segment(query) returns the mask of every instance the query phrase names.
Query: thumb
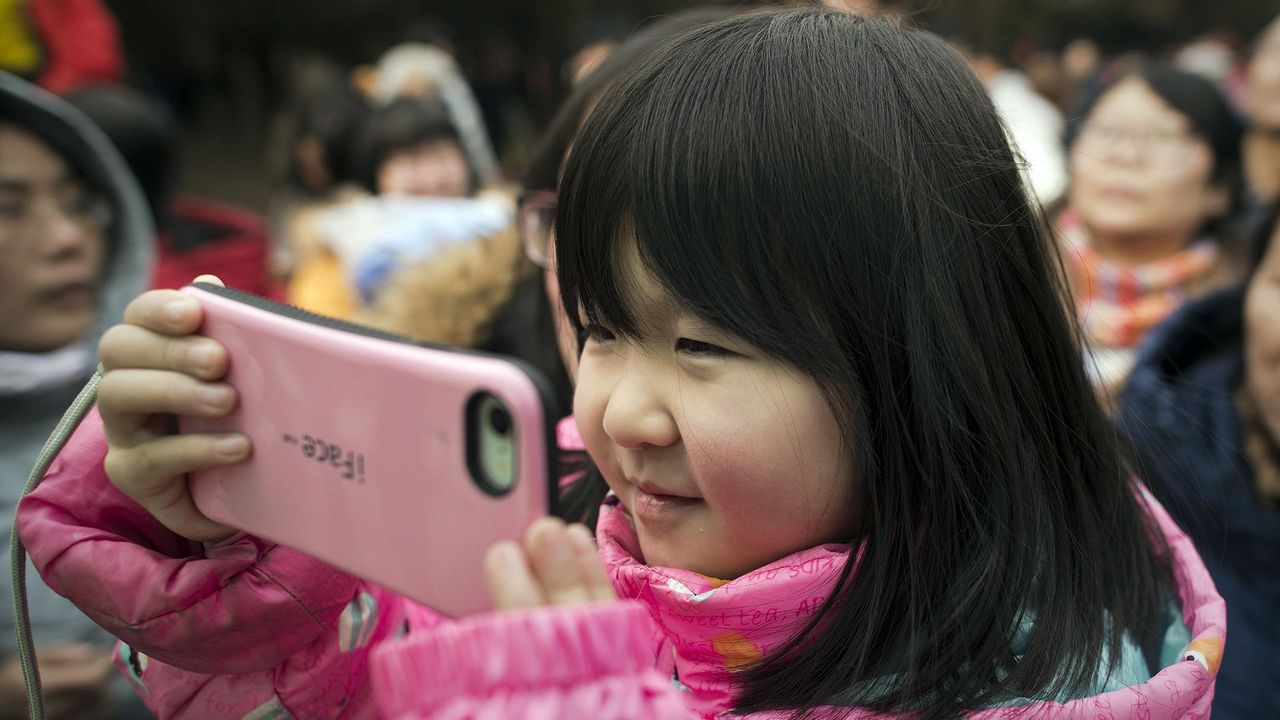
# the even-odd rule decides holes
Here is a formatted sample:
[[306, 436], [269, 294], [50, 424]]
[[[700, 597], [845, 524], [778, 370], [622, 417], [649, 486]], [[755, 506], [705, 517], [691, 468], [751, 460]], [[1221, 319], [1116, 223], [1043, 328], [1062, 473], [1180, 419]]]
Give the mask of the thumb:
[[225, 284], [217, 276], [210, 274], [203, 274], [196, 277], [193, 281], [193, 283], [203, 282], [216, 285], [221, 287], [225, 287]]

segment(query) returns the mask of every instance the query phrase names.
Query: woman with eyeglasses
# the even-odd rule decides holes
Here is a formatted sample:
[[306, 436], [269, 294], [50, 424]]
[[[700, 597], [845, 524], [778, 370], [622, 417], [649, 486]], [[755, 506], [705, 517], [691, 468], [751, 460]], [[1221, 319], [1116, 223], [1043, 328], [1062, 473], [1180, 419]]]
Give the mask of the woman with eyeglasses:
[[1149, 331], [1186, 301], [1237, 280], [1242, 273], [1237, 251], [1227, 239], [1224, 221], [1236, 205], [1239, 189], [1240, 126], [1222, 94], [1206, 80], [1171, 68], [1156, 66], [1138, 69], [1116, 78], [1087, 101], [1076, 125], [1068, 130], [1071, 180], [1066, 207], [1055, 222], [1062, 243], [1079, 318], [1089, 349], [1087, 361], [1101, 395], [1108, 402], [1118, 395], [1133, 365], [1137, 350]]

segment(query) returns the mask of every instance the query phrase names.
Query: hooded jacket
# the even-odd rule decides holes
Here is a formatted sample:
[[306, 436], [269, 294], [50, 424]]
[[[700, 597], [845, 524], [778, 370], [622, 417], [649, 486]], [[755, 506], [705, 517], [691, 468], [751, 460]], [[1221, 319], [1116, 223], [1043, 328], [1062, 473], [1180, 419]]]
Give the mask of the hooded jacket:
[[[596, 530], [600, 551], [621, 602], [483, 614], [456, 622], [285, 548], [241, 534], [207, 547], [179, 538], [112, 486], [101, 469], [105, 448], [100, 417], [90, 414], [20, 511], [22, 536], [47, 581], [123, 639], [118, 662], [159, 717], [306, 718], [726, 718], [736, 690], [733, 670], [759, 658], [799, 630], [831, 590], [850, 554], [848, 546], [823, 545], [794, 554], [729, 582], [644, 564], [638, 557], [638, 541], [624, 511], [607, 501]], [[1190, 718], [1207, 716], [1225, 633], [1224, 606], [1191, 543], [1153, 499], [1143, 498], [1169, 543], [1178, 612], [1157, 665], [1111, 677], [1088, 697], [1041, 703], [1016, 702], [976, 713], [978, 718]], [[561, 445], [574, 440], [562, 426]], [[872, 717], [854, 708], [853, 718]]]
[[[96, 191], [106, 196], [114, 209], [114, 221], [108, 232], [108, 245], [96, 324], [83, 343], [90, 349], [81, 356], [78, 368], [70, 368], [67, 382], [31, 390], [0, 392], [0, 528], [7, 539], [16, 506], [29, 474], [46, 439], [96, 366], [96, 342], [105, 329], [120, 321], [126, 304], [146, 288], [152, 265], [152, 226], [144, 198], [124, 163], [105, 136], [84, 116], [65, 102], [12, 75], [0, 71], [0, 120], [15, 125], [47, 142]], [[27, 574], [31, 617], [37, 645], [64, 642], [94, 642], [109, 645], [113, 639], [72, 604], [47, 587], [30, 565]], [[17, 650], [11, 611], [5, 609], [0, 637], [0, 651], [7, 659]], [[6, 599], [12, 594], [9, 573], [3, 573], [3, 592]], [[3, 547], [8, 564], [8, 542]]]
[[1263, 505], [1255, 491], [1255, 474], [1243, 450], [1244, 435], [1234, 396], [1243, 379], [1243, 288], [1235, 288], [1212, 295], [1186, 306], [1157, 330], [1143, 349], [1127, 389], [1119, 421], [1133, 441], [1140, 458], [1145, 462], [1152, 488], [1194, 542], [1225, 601], [1232, 638], [1223, 661], [1214, 708], [1214, 719], [1240, 720], [1262, 717], [1280, 710], [1280, 628], [1275, 615], [1280, 606], [1280, 511]]

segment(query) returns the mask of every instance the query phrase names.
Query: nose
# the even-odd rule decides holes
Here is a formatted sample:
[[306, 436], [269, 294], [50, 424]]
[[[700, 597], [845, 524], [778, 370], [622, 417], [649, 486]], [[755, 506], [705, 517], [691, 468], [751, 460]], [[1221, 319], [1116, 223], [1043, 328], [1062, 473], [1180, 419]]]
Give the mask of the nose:
[[96, 231], [91, 229], [81, 220], [59, 210], [46, 213], [41, 231], [43, 235], [41, 245], [45, 257], [56, 258], [77, 254], [86, 248]]
[[1109, 159], [1114, 163], [1129, 165], [1140, 163], [1146, 154], [1141, 140], [1131, 135], [1126, 135], [1115, 140], [1108, 153]]
[[604, 432], [619, 446], [628, 449], [639, 449], [643, 447], [665, 447], [676, 443], [680, 437], [678, 424], [670, 409], [667, 390], [668, 382], [661, 376], [675, 370], [659, 368], [653, 359], [639, 358], [627, 363], [610, 392], [602, 421]]

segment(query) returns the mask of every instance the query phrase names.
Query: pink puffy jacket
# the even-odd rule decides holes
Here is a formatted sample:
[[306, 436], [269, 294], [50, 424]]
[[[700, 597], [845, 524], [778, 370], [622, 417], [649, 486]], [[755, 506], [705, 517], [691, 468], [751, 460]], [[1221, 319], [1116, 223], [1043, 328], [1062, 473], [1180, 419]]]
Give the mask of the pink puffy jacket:
[[[489, 614], [455, 622], [287, 549], [243, 534], [207, 548], [174, 535], [112, 486], [101, 469], [106, 450], [99, 416], [88, 417], [19, 512], [20, 533], [44, 579], [120, 639], [117, 662], [158, 717], [276, 719], [327, 718], [712, 718], [729, 711], [735, 686], [730, 671], [762, 656], [796, 631], [828, 594], [849, 555], [847, 546], [813, 547], [729, 582], [714, 581], [693, 572], [644, 566], [626, 513], [609, 505], [602, 509], [597, 535], [603, 557], [623, 602]], [[1069, 702], [983, 710], [975, 718], [1207, 718], [1225, 634], [1225, 608], [1192, 544], [1153, 500], [1147, 500], [1173, 551], [1173, 568], [1183, 619], [1193, 638], [1180, 660], [1143, 683]], [[854, 710], [852, 718], [874, 717]]]

